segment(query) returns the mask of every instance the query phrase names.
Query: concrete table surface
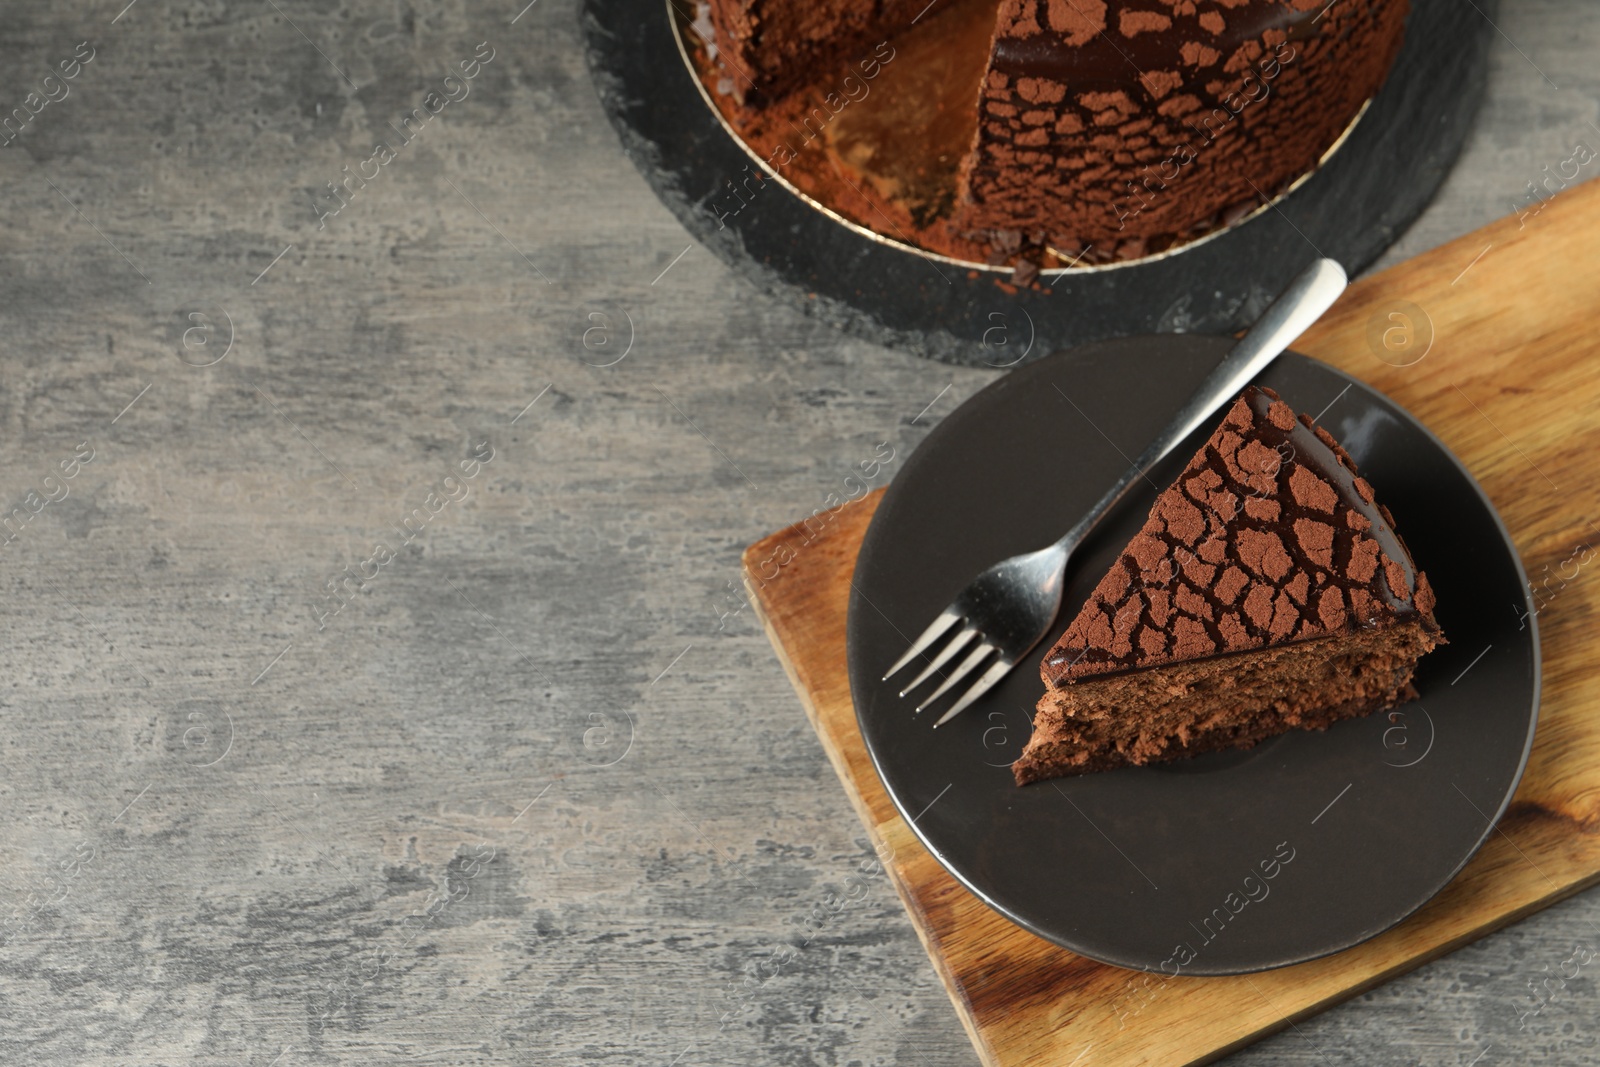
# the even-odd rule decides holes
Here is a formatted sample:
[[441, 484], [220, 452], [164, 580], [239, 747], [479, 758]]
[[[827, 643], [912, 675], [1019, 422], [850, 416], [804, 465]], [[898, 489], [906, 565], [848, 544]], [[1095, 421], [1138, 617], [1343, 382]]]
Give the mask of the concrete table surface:
[[[44, 1065], [673, 1064], [973, 1064], [976, 1058], [889, 884], [859, 872], [871, 853], [776, 660], [737, 590], [739, 549], [837, 493], [857, 465], [894, 450], [882, 483], [937, 420], [992, 377], [854, 341], [762, 296], [691, 241], [624, 158], [583, 68], [576, 0], [420, 3], [409, 0], [13, 0], [0, 15], [0, 113], [31, 116], [0, 153], [0, 479], [7, 518], [0, 561], [0, 1060]], [[1529, 986], [1600, 943], [1600, 893], [1591, 891], [1233, 1056], [1230, 1064], [1433, 1065], [1600, 1062], [1592, 970], [1533, 1012]], [[1510, 0], [1500, 14], [1488, 99], [1465, 153], [1434, 205], [1385, 258], [1391, 263], [1504, 214], [1579, 142], [1598, 147], [1600, 11], [1582, 0]], [[347, 170], [366, 176], [342, 202], [328, 192]], [[437, 115], [394, 130], [432, 92]]]

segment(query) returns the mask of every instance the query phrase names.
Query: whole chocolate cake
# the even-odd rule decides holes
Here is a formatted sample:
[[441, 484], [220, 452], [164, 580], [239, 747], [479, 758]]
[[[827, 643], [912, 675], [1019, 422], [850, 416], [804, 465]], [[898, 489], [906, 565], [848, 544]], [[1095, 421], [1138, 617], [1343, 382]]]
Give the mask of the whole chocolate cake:
[[1250, 388], [1234, 403], [1225, 420], [1153, 506], [1146, 521], [1041, 664], [1047, 691], [1039, 703], [1031, 739], [1013, 768], [1018, 785], [1064, 775], [1170, 760], [1225, 748], [1244, 748], [1290, 729], [1317, 729], [1416, 698], [1412, 677], [1418, 658], [1445, 640], [1433, 615], [1435, 595], [1393, 528], [1392, 518], [1336, 440], [1264, 389]]
[[[1267, 202], [1316, 167], [1383, 82], [1401, 43], [1408, 0], [908, 0], [708, 0], [715, 47], [729, 90], [748, 107], [761, 108], [810, 84], [820, 98], [847, 104], [834, 84], [855, 60], [891, 57], [897, 36], [945, 16], [953, 31], [993, 27], [980, 77], [966, 91], [977, 106], [966, 113], [971, 133], [959, 169], [953, 208], [944, 220], [953, 241], [979, 242], [1046, 266], [1136, 258], [1203, 236]], [[990, 16], [960, 15], [983, 3]]]

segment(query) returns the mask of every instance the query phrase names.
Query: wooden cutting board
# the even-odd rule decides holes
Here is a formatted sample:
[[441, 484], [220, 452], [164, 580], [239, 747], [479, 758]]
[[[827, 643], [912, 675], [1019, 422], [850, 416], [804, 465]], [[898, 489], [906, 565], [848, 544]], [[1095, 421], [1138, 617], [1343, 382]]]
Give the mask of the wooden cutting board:
[[1497, 832], [1454, 882], [1412, 918], [1370, 942], [1321, 961], [1235, 978], [1170, 978], [1121, 970], [1076, 956], [1011, 924], [959, 885], [918, 842], [881, 787], [857, 729], [845, 666], [846, 603], [857, 550], [882, 491], [752, 544], [744, 556], [745, 585], [856, 811], [878, 847], [920, 935], [986, 1065], [1202, 1064], [1600, 881], [1600, 471], [1600, 347], [1595, 340], [1594, 306], [1600, 285], [1600, 181], [1561, 191], [1536, 212], [1513, 216], [1353, 285], [1330, 313], [1293, 346], [1367, 381], [1414, 413], [1458, 455], [1487, 491], [1513, 535], [1539, 606], [1544, 661], [1541, 718], [1526, 775]]

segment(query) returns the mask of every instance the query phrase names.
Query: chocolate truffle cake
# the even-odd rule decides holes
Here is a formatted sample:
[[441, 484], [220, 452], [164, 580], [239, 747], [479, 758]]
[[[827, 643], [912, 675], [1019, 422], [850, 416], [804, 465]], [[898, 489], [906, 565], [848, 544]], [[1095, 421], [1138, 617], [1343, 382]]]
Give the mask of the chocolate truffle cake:
[[975, 81], [952, 90], [965, 99], [966, 140], [941, 237], [931, 229], [920, 236], [929, 247], [986, 246], [1045, 266], [1134, 258], [1194, 239], [1247, 214], [1314, 169], [1383, 82], [1401, 44], [1406, 0], [933, 0], [708, 0], [715, 54], [727, 89], [750, 110], [805, 90], [815, 129], [870, 90], [851, 65], [895, 56], [894, 42], [914, 28], [926, 37], [942, 17], [952, 32], [988, 34], [969, 43], [983, 62], [951, 64]]
[[1064, 775], [1170, 760], [1219, 749], [1245, 748], [1290, 729], [1318, 729], [1416, 698], [1412, 676], [1419, 657], [1445, 641], [1433, 614], [1435, 595], [1393, 528], [1392, 517], [1331, 435], [1291, 409], [1268, 390], [1250, 388], [1234, 403], [1225, 420], [1153, 506], [1149, 517], [1041, 664], [1047, 691], [1039, 703], [1031, 739], [1013, 768], [1018, 785]]

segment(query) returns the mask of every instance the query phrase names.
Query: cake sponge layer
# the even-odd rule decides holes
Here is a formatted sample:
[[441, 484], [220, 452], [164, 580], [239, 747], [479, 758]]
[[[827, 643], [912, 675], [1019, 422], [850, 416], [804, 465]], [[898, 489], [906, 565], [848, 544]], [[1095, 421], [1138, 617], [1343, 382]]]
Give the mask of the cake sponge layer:
[[1245, 748], [1292, 729], [1322, 730], [1338, 720], [1365, 715], [1416, 698], [1412, 682], [1416, 660], [1440, 642], [1438, 631], [1415, 619], [1391, 626], [1276, 646], [1246, 653], [1220, 656], [1086, 679], [1047, 692], [1037, 708], [1032, 739], [1013, 769], [1018, 784], [1118, 767], [1163, 762], [1228, 748]]

